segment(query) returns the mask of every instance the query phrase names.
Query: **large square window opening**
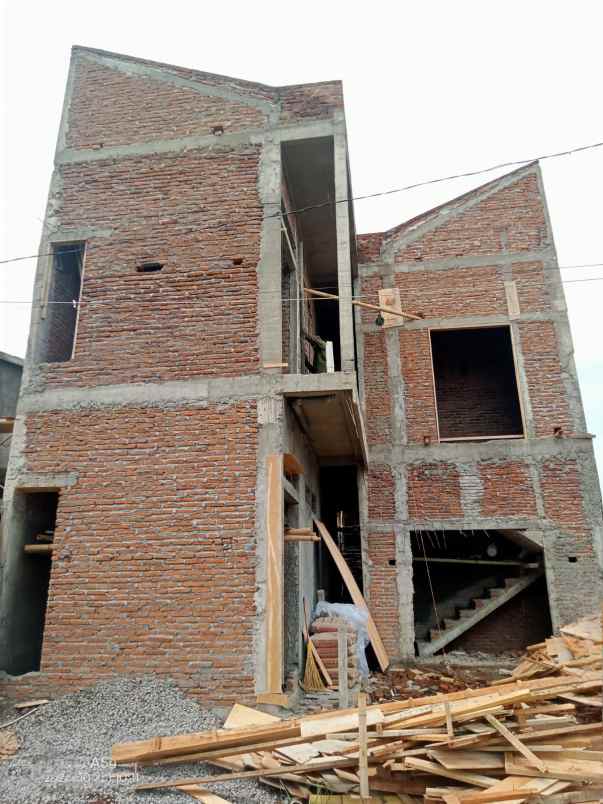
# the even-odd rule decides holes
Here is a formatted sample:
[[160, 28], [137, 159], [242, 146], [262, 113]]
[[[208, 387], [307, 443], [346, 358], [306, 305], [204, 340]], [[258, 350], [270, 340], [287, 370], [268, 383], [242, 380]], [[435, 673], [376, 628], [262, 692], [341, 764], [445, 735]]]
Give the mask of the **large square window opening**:
[[524, 433], [510, 329], [506, 326], [487, 328], [455, 330], [435, 330], [430, 332], [439, 434], [440, 440], [521, 437]]
[[42, 362], [65, 362], [72, 359], [75, 343], [79, 300], [81, 292], [85, 243], [69, 243], [52, 246], [52, 269], [49, 286], [45, 325], [40, 357]]

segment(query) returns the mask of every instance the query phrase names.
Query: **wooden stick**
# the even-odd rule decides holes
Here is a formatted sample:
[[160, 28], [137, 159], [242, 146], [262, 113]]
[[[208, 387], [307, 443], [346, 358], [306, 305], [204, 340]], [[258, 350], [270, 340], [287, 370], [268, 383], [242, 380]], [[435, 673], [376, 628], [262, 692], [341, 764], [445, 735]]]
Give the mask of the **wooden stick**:
[[489, 714], [485, 714], [484, 718], [520, 753], [524, 756], [529, 763], [534, 766], [540, 771], [544, 773], [546, 769], [545, 764], [526, 746], [495, 717]]
[[[338, 679], [339, 701], [339, 706], [342, 710], [348, 708], [349, 704], [348, 673], [348, 657], [347, 628], [343, 625], [339, 625], [337, 637], [338, 655]], [[366, 712], [365, 714], [365, 724], [366, 722]]]
[[257, 770], [213, 775], [212, 776], [176, 779], [165, 782], [146, 783], [135, 786], [136, 791], [176, 787], [180, 787], [184, 785], [203, 785], [242, 779], [277, 776], [287, 774], [303, 773], [304, 775], [317, 771], [339, 768], [353, 767], [357, 765], [357, 759], [351, 759], [328, 760], [316, 762], [307, 762], [295, 765], [288, 765], [273, 769], [264, 768]]
[[[422, 320], [422, 317], [417, 315], [396, 310], [390, 307], [375, 305], [354, 299], [352, 299], [352, 304], [361, 307], [381, 312], [389, 313], [403, 318], [407, 318], [415, 320]], [[304, 292], [323, 298], [335, 300], [340, 300], [338, 295], [316, 290], [310, 288], [304, 287]]]
[[445, 713], [446, 717], [446, 722], [447, 732], [449, 740], [454, 739], [454, 730], [452, 717], [450, 704], [447, 700], [444, 704]]
[[359, 755], [358, 759], [359, 765], [358, 773], [360, 781], [360, 796], [362, 801], [368, 801], [370, 796], [368, 776], [367, 736], [366, 693], [362, 691], [358, 693], [358, 713]]

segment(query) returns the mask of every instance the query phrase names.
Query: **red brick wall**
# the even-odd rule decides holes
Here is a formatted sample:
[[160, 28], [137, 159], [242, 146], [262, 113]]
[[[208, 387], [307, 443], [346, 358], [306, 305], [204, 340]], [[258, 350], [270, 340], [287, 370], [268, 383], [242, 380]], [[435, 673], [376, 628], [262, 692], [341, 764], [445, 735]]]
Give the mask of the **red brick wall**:
[[[430, 345], [429, 330], [406, 330], [400, 329], [400, 348], [401, 368], [404, 387], [404, 394], [407, 438], [409, 443], [423, 443], [424, 436], [429, 436], [433, 441], [437, 440], [437, 424]], [[367, 409], [367, 418], [370, 418], [371, 411]]]
[[[67, 147], [82, 148], [109, 147], [149, 141], [211, 134], [213, 125], [223, 125], [225, 134], [248, 128], [260, 128], [266, 123], [266, 113], [250, 105], [235, 102], [215, 96], [204, 95], [192, 88], [177, 86], [168, 81], [145, 76], [127, 74], [119, 70], [80, 58], [76, 63], [74, 84], [66, 142]], [[205, 82], [198, 81], [201, 91]]]
[[553, 322], [541, 321], [543, 322], [522, 322], [519, 326], [522, 352], [529, 391], [536, 434], [540, 436], [552, 436], [555, 427], [560, 426], [569, 434], [574, 430], [570, 417], [568, 404], [564, 389], [564, 384], [559, 353], [559, 347]]
[[278, 91], [281, 103], [281, 121], [288, 122], [298, 119], [331, 117], [334, 111], [343, 109], [343, 88], [340, 81], [332, 81], [313, 84], [281, 87]]
[[390, 397], [388, 381], [388, 373], [385, 340], [381, 332], [373, 333], [366, 332], [364, 336], [364, 349], [365, 361], [364, 383], [366, 408], [371, 411], [371, 416], [366, 419], [367, 437], [369, 444], [382, 444], [391, 442], [391, 424]]
[[374, 463], [369, 467], [368, 478], [369, 512], [369, 518], [375, 520], [381, 519], [387, 521], [393, 519], [395, 511], [394, 500], [394, 481], [392, 473], [388, 466]]
[[205, 701], [225, 705], [242, 696], [247, 698], [253, 690], [252, 632], [254, 623], [255, 565], [256, 403], [245, 403], [179, 409], [130, 408], [82, 412], [53, 412], [28, 417], [26, 457], [29, 471], [77, 471], [79, 481], [60, 495], [42, 662], [42, 669], [54, 684], [71, 686], [86, 684], [113, 673], [138, 674], [151, 671], [171, 676]]
[[[46, 369], [47, 383], [55, 385], [82, 385], [186, 379], [196, 375], [232, 376], [257, 372], [259, 364], [257, 336], [257, 264], [259, 259], [262, 213], [257, 190], [259, 149], [252, 147], [235, 150], [193, 151], [181, 154], [95, 162], [62, 167], [64, 187], [59, 215], [62, 226], [86, 226], [114, 229], [110, 238], [91, 237], [86, 252], [82, 297], [74, 360]], [[135, 266], [150, 259], [165, 263], [161, 273], [139, 274]]]
[[390, 565], [390, 560], [395, 560], [396, 555], [395, 536], [393, 532], [386, 533], [373, 531], [368, 535], [368, 548], [370, 564], [370, 591], [368, 600], [376, 625], [385, 647], [391, 658], [400, 655], [399, 620], [399, 600], [397, 584], [397, 569], [395, 565]]
[[420, 465], [413, 465], [408, 467], [408, 506], [411, 520], [425, 521], [430, 518], [463, 517], [463, 511], [461, 506], [460, 481], [457, 467], [452, 464], [442, 463], [427, 463]]
[[479, 466], [479, 473], [483, 486], [483, 492], [481, 514], [485, 517], [508, 516], [516, 516], [537, 517], [536, 503], [533, 486], [528, 465], [519, 461], [508, 460], [481, 462]]
[[542, 246], [545, 238], [546, 223], [536, 175], [532, 174], [517, 180], [505, 188], [499, 190], [472, 206], [451, 216], [449, 221], [429, 231], [398, 249], [395, 255], [395, 262], [422, 259], [436, 259], [459, 256], [493, 254], [503, 250], [505, 239], [509, 251], [535, 250]]

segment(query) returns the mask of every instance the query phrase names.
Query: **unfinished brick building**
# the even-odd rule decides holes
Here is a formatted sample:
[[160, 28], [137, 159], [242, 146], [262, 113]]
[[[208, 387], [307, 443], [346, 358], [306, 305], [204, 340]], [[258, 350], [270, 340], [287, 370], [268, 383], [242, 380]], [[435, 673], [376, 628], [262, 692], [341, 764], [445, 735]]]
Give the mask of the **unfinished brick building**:
[[[347, 601], [345, 587], [322, 543], [284, 538], [284, 530], [309, 529], [315, 516], [324, 520], [363, 591], [391, 659], [428, 655], [444, 649], [516, 650], [592, 608], [600, 593], [601, 503], [591, 441], [586, 431], [560, 277], [538, 164], [528, 165], [386, 233], [355, 236], [341, 86], [338, 82], [276, 88], [84, 48], [74, 48], [36, 277], [31, 332], [3, 502], [2, 667], [15, 676], [33, 671], [56, 688], [83, 685], [112, 674], [162, 673], [215, 705], [278, 692], [301, 664], [304, 598], [311, 607], [320, 587], [331, 601]], [[385, 309], [383, 314], [353, 305], [353, 296]]]

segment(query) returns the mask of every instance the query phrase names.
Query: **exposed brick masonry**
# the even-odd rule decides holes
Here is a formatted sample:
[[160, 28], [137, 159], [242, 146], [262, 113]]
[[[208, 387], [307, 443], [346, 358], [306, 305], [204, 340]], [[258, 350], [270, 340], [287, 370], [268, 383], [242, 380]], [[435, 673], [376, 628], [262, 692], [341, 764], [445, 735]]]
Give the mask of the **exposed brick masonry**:
[[78, 483], [60, 496], [42, 664], [46, 678], [60, 686], [85, 684], [112, 673], [139, 674], [152, 671], [171, 676], [205, 701], [227, 704], [253, 689], [252, 637], [255, 583], [255, 550], [256, 416], [253, 402], [181, 409], [129, 408], [101, 411], [38, 414], [28, 418], [26, 458], [29, 470], [38, 472], [77, 471]]

